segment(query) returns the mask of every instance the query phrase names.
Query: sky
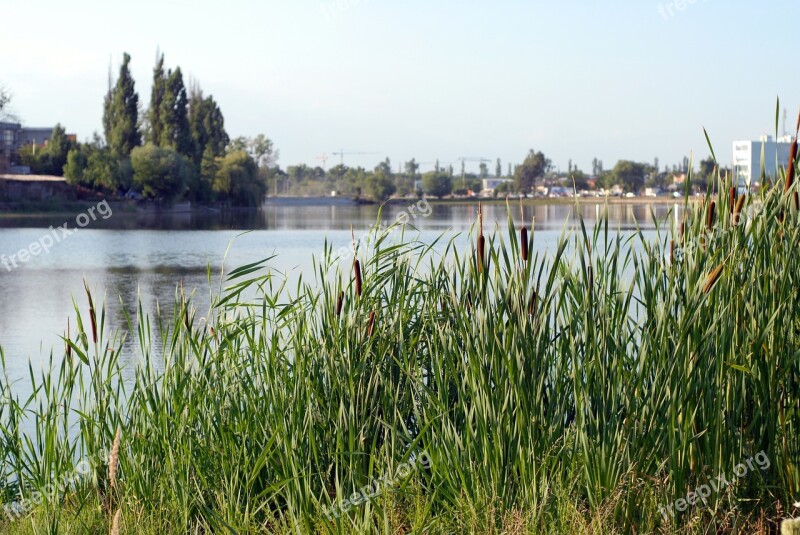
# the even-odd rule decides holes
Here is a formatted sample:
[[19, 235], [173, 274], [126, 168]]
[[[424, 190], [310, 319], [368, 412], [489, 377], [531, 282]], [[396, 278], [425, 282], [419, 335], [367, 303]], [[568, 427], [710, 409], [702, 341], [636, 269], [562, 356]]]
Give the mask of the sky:
[[596, 157], [609, 169], [621, 158], [671, 165], [692, 154], [695, 162], [710, 155], [703, 132], [705, 126], [721, 163], [730, 162], [732, 141], [775, 133], [776, 97], [788, 111], [788, 128], [792, 130], [800, 103], [800, 73], [794, 52], [800, 8], [794, 0], [608, 0], [490, 0], [275, 0], [214, 2], [206, 0], [70, 0], [0, 0], [0, 83], [13, 92], [13, 111], [26, 126], [49, 126], [59, 122], [82, 140], [101, 130], [102, 103], [111, 64], [116, 75], [124, 51], [132, 55], [132, 71], [143, 106], [148, 104], [156, 51], [163, 51], [167, 67], [179, 67], [220, 104], [230, 137], [265, 134], [275, 142], [281, 166], [323, 163], [316, 157], [328, 155], [327, 167], [340, 163], [336, 151], [374, 153], [344, 156], [344, 164], [371, 167], [388, 156], [394, 168], [413, 157], [428, 171], [436, 160], [459, 167], [459, 157], [483, 158], [509, 163], [520, 163], [530, 148], [544, 152], [557, 168], [566, 170], [569, 160], [587, 172]]

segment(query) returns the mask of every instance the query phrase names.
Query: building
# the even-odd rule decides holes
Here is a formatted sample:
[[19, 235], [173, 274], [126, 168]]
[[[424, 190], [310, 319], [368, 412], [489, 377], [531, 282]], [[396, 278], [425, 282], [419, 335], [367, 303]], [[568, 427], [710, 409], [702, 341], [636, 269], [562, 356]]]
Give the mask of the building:
[[505, 184], [511, 183], [514, 181], [510, 179], [496, 178], [483, 178], [482, 181], [482, 187], [481, 196], [494, 196], [496, 190], [500, 185]]
[[789, 157], [791, 144], [791, 137], [782, 137], [776, 141], [770, 136], [763, 136], [757, 141], [734, 141], [733, 146], [733, 171], [740, 188], [749, 188], [761, 181], [762, 156], [763, 158], [764, 172], [766, 177], [774, 179], [778, 176], [779, 168], [787, 166]]
[[[0, 122], [0, 170], [6, 170], [11, 167], [19, 165], [19, 152], [24, 146], [33, 144], [38, 147], [44, 147], [52, 136], [53, 128], [35, 128], [23, 127], [20, 123]], [[73, 141], [77, 138], [73, 135], [66, 136]]]

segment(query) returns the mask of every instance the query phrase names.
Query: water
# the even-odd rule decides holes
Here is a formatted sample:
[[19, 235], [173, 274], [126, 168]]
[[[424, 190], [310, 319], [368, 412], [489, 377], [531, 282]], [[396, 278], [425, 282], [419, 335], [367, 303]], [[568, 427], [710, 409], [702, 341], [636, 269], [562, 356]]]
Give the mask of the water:
[[[47, 361], [52, 350], [56, 359], [62, 355], [67, 319], [75, 326], [74, 301], [86, 318], [89, 313], [83, 286], [85, 280], [98, 301], [105, 300], [107, 332], [125, 327], [123, 308], [134, 314], [138, 298], [142, 301], [144, 311], [152, 317], [159, 305], [169, 318], [179, 284], [188, 292], [194, 292], [199, 318], [207, 309], [211, 294], [220, 288], [220, 272], [276, 254], [268, 265], [295, 281], [301, 272], [309, 274], [313, 256], [321, 257], [326, 236], [335, 249], [351, 247], [351, 227], [357, 240], [376, 222], [391, 223], [404, 211], [422, 241], [430, 241], [444, 234], [466, 233], [476, 218], [477, 204], [433, 205], [412, 202], [386, 207], [379, 216], [377, 206], [359, 206], [343, 201], [302, 201], [269, 203], [260, 210], [228, 213], [136, 214], [118, 209], [106, 219], [98, 218], [68, 237], [10, 270], [0, 265], [0, 338], [11, 381], [27, 382], [29, 360], [37, 370]], [[51, 234], [49, 226], [75, 225], [75, 216], [54, 215], [38, 217], [0, 218], [0, 255], [14, 255]], [[536, 218], [536, 246], [544, 251], [553, 247], [568, 221], [574, 222], [573, 205], [526, 206], [525, 219]], [[660, 221], [667, 218], [676, 205], [668, 204], [609, 205], [610, 225], [624, 232], [634, 230], [637, 224], [646, 229], [654, 229], [652, 210]], [[496, 222], [505, 230], [506, 206], [498, 204], [484, 206], [484, 227], [488, 233]], [[587, 225], [591, 226], [604, 208], [601, 204], [580, 206]], [[135, 360], [134, 336], [129, 336], [123, 360]], [[518, 206], [511, 209], [517, 221], [520, 217]]]

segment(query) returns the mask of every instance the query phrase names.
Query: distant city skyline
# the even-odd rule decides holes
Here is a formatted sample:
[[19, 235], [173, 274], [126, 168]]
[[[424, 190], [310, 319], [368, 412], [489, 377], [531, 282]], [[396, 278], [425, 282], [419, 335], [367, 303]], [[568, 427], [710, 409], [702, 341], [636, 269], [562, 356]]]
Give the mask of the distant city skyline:
[[[450, 163], [460, 172], [459, 157], [488, 158], [491, 175], [499, 157], [504, 167], [521, 162], [529, 148], [541, 151], [564, 171], [570, 161], [588, 173], [596, 156], [608, 170], [620, 159], [674, 165], [693, 152], [695, 163], [709, 155], [702, 129], [706, 126], [721, 164], [730, 165], [732, 141], [774, 134], [776, 95], [788, 111], [788, 130], [793, 130], [800, 99], [796, 93], [800, 76], [791, 66], [794, 4], [784, 0], [769, 3], [708, 1], [563, 3], [507, 1], [470, 5], [453, 1], [391, 3], [386, 0], [310, 0], [225, 3], [147, 0], [128, 6], [94, 0], [61, 3], [45, 0], [34, 4], [7, 0], [1, 10], [8, 24], [0, 35], [0, 82], [13, 92], [13, 110], [27, 126], [51, 126], [58, 121], [82, 140], [102, 130], [101, 115], [110, 62], [115, 76], [124, 51], [129, 53], [143, 110], [148, 103], [156, 50], [164, 52], [168, 67], [180, 67], [220, 104], [230, 136], [267, 134], [280, 152], [280, 166], [322, 164], [316, 157], [327, 153], [327, 168], [339, 163], [338, 150], [376, 154], [345, 157], [345, 163], [370, 168], [388, 156], [394, 169], [407, 160]], [[477, 161], [466, 168], [477, 171]]]

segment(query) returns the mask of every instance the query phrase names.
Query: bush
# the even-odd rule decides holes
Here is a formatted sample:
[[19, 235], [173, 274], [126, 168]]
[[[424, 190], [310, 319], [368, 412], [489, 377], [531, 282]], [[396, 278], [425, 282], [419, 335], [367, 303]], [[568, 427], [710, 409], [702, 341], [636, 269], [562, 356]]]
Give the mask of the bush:
[[156, 147], [150, 143], [144, 146], [135, 148], [131, 153], [131, 163], [134, 187], [140, 191], [143, 197], [150, 199], [167, 200], [172, 200], [184, 193], [187, 183], [191, 180], [194, 171], [188, 160], [173, 149]]

